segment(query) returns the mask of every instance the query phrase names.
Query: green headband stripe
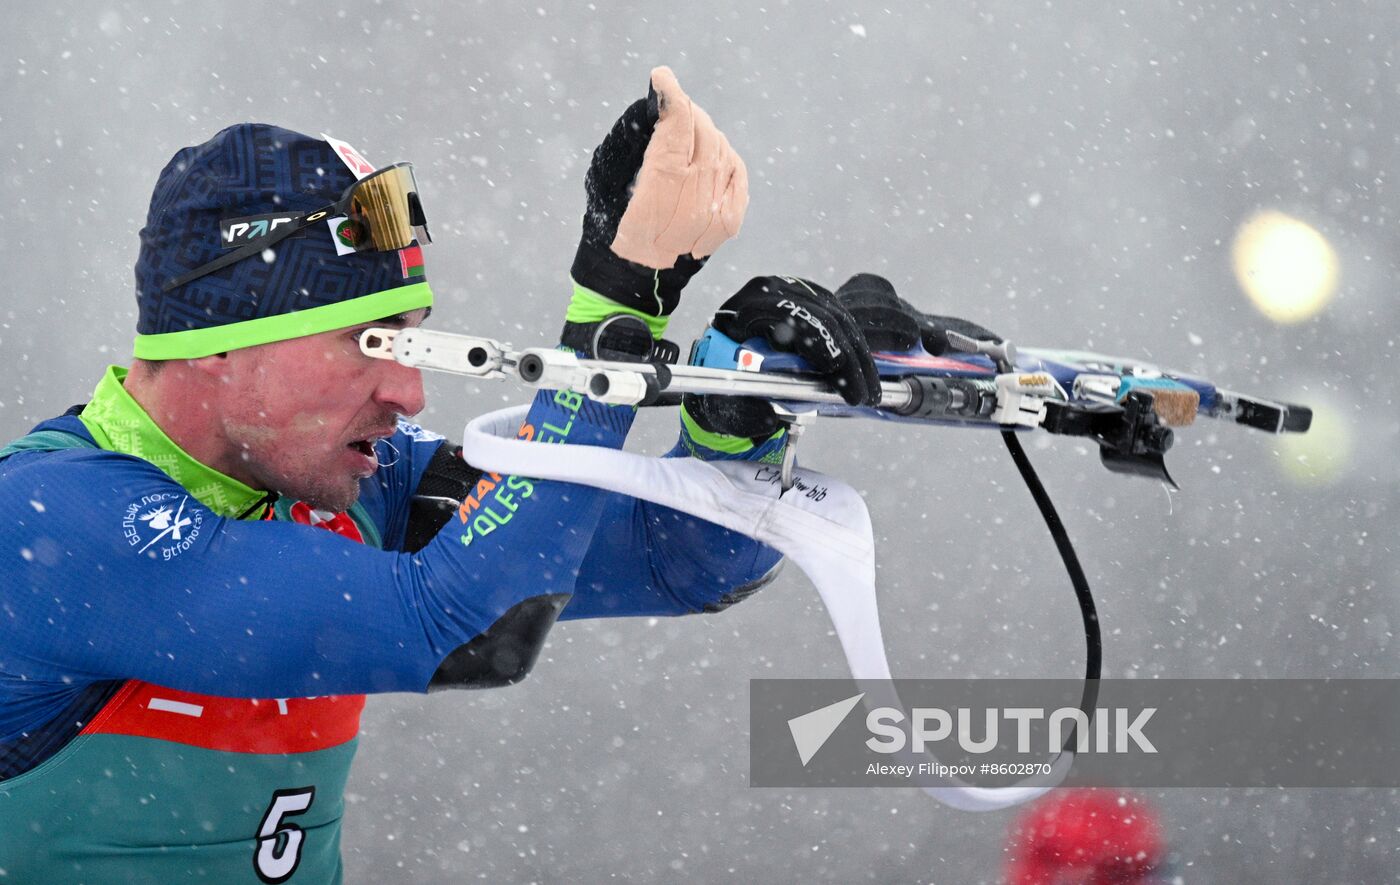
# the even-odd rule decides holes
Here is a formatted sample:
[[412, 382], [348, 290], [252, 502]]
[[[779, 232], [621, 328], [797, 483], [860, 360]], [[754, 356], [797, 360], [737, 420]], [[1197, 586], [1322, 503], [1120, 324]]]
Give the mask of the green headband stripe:
[[257, 345], [311, 335], [381, 319], [432, 305], [433, 297], [429, 284], [422, 282], [313, 308], [217, 326], [169, 333], [135, 336], [134, 357], [147, 360], [191, 359]]

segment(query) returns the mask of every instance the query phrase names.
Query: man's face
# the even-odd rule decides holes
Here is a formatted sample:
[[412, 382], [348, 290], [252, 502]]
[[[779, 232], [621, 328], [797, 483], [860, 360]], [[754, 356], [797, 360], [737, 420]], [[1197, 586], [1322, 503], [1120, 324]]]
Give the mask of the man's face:
[[373, 326], [406, 327], [420, 325], [428, 312], [421, 308], [401, 316], [306, 337], [230, 351], [223, 381], [228, 386], [222, 401], [223, 429], [231, 458], [243, 468], [237, 474], [258, 488], [270, 489], [326, 510], [344, 511], [358, 499], [360, 480], [373, 474], [379, 466], [373, 447], [376, 440], [392, 435], [398, 415], [411, 416], [423, 409], [424, 395], [420, 371], [396, 363], [363, 355], [357, 342], [362, 331]]

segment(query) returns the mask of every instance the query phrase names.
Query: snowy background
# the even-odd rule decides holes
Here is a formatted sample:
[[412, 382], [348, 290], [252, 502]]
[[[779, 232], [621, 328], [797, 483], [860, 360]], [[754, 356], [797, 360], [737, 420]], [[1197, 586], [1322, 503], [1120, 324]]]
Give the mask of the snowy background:
[[[970, 317], [1023, 344], [1081, 346], [1151, 359], [1247, 391], [1308, 403], [1320, 410], [1311, 448], [1221, 424], [1184, 431], [1168, 461], [1184, 492], [1106, 473], [1089, 447], [1046, 437], [1032, 454], [1063, 512], [1100, 603], [1107, 676], [1396, 677], [1397, 629], [1395, 309], [1400, 22], [1391, 3], [1019, 2], [686, 4], [280, 3], [55, 3], [14, 6], [0, 40], [0, 241], [8, 276], [0, 316], [0, 430], [6, 438], [86, 397], [104, 364], [128, 361], [135, 316], [131, 269], [152, 183], [171, 154], [240, 119], [346, 138], [377, 162], [415, 161], [436, 239], [427, 256], [438, 329], [493, 335], [523, 346], [552, 342], [562, 318], [589, 152], [624, 106], [645, 92], [649, 67], [667, 62], [749, 162], [753, 201], [741, 238], [722, 251], [685, 295], [672, 337], [692, 336], [724, 297], [755, 273], [802, 273], [834, 287], [856, 271], [882, 272], [916, 305]], [[681, 880], [996, 881], [1011, 812], [976, 817], [948, 810], [911, 791], [754, 790], [747, 786], [747, 679], [843, 675], [843, 659], [813, 589], [793, 569], [758, 597], [718, 617], [564, 625], [526, 684], [492, 693], [372, 698], [352, 784], [344, 844], [350, 882]], [[1013, 465], [989, 436], [829, 422], [804, 440], [805, 463], [841, 476], [865, 492], [878, 532], [885, 627], [894, 671], [901, 676], [1078, 676], [1083, 648], [1071, 591]], [[1395, 791], [1155, 791], [1173, 851], [1173, 873], [1185, 882], [1380, 882], [1400, 869], [1400, 820]], [[1335, 298], [1312, 319], [1288, 326], [1271, 322], [1240, 293], [1228, 257], [1237, 228], [1259, 209], [1278, 209], [1310, 224], [1333, 245], [1341, 270]], [[523, 397], [507, 387], [462, 385], [433, 377], [424, 424], [454, 435], [470, 415]], [[634, 448], [669, 448], [675, 415], [650, 414], [634, 435]]]

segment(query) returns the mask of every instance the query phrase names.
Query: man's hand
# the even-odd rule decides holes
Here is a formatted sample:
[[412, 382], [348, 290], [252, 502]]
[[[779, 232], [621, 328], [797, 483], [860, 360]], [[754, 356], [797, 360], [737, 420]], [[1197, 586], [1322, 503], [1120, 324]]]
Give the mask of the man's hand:
[[699, 259], [709, 256], [726, 240], [738, 234], [748, 205], [748, 184], [745, 164], [707, 114], [684, 93], [670, 68], [660, 66], [652, 71], [648, 104], [655, 103], [658, 117], [631, 195], [610, 247], [621, 258], [656, 269], [673, 268], [678, 257], [686, 255]]
[[[771, 276], [754, 278], [720, 307], [711, 325], [739, 343], [759, 336], [776, 349], [798, 354], [851, 405], [875, 405], [881, 398], [880, 381], [866, 337], [856, 319], [828, 290], [800, 278]], [[697, 425], [710, 433], [751, 438], [767, 437], [781, 427], [767, 402], [754, 398], [707, 395], [684, 397], [684, 406]]]
[[721, 243], [738, 233], [748, 204], [748, 187], [746, 166], [705, 111], [691, 102], [668, 67], [653, 69], [648, 97], [637, 101], [627, 109], [595, 151], [586, 179], [588, 202], [580, 245], [571, 272], [576, 284], [628, 308], [659, 318], [674, 311], [682, 288]]
[[892, 284], [884, 278], [873, 274], [862, 273], [852, 277], [837, 290], [836, 297], [855, 319], [873, 351], [904, 352], [920, 342], [928, 353], [937, 356], [951, 350], [946, 333], [953, 331], [978, 340], [1002, 341], [1001, 337], [979, 325], [963, 319], [924, 313], [898, 296]]
[[[861, 273], [850, 278], [834, 295], [805, 280], [781, 277], [755, 278], [720, 308], [713, 322], [714, 327], [738, 342], [761, 336], [777, 349], [798, 353], [819, 373], [824, 375], [850, 404], [877, 405], [881, 396], [871, 351], [905, 352], [919, 343], [930, 353], [938, 356], [950, 350], [946, 333], [953, 330], [978, 340], [1003, 340], [980, 325], [962, 319], [923, 313], [898, 296], [892, 284], [881, 276]], [[695, 423], [710, 433], [749, 438], [756, 443], [781, 428], [767, 401], [750, 397], [686, 395], [683, 404]]]

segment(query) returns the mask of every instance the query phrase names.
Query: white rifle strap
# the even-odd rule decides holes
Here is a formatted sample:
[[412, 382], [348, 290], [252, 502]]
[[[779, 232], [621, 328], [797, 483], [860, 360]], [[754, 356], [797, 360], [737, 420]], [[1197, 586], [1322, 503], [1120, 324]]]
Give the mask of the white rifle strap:
[[[482, 415], [466, 425], [462, 457], [475, 468], [499, 473], [582, 484], [657, 503], [735, 531], [773, 547], [798, 566], [817, 589], [830, 616], [854, 679], [877, 681], [863, 685], [866, 707], [902, 706], [887, 682], [891, 677], [880, 626], [876, 595], [873, 533], [868, 511], [856, 490], [840, 481], [800, 467], [795, 472], [796, 485], [782, 493], [777, 467], [742, 461], [708, 462], [693, 458], [655, 458], [602, 447], [570, 445], [566, 454], [557, 444], [517, 440], [516, 434], [529, 408], [522, 406]], [[1036, 785], [980, 789], [950, 778], [948, 787], [924, 787], [926, 793], [945, 804], [964, 810], [996, 810], [1029, 801], [1064, 779], [1072, 759], [1066, 753], [1057, 759], [1049, 778], [1035, 780]]]

